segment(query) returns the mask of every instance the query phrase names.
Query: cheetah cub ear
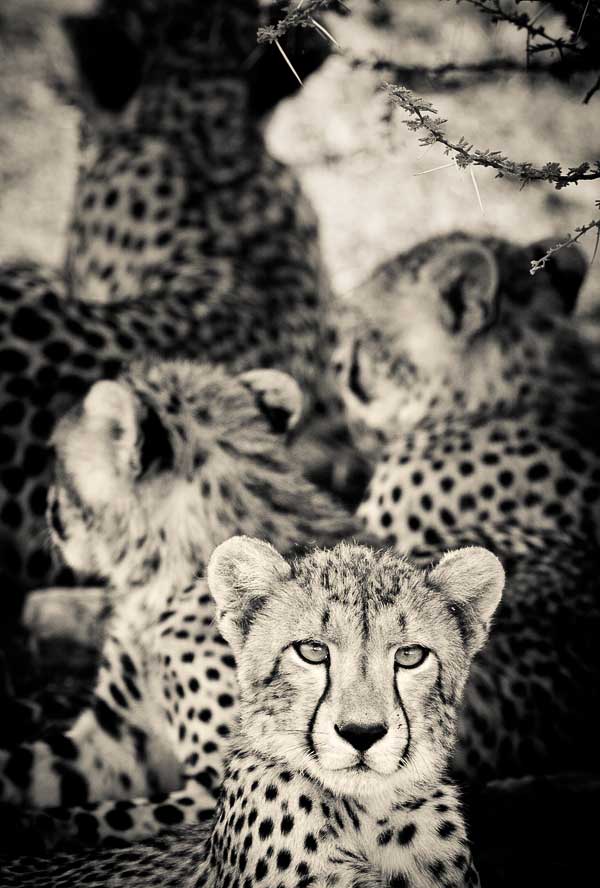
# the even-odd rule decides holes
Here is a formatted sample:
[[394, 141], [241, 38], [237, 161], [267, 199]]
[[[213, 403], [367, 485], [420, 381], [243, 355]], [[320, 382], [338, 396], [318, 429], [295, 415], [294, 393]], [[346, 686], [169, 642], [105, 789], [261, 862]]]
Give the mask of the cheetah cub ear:
[[138, 433], [136, 413], [136, 401], [132, 392], [125, 386], [118, 382], [106, 380], [101, 380], [92, 386], [83, 402], [83, 417], [86, 439], [95, 441], [95, 453], [107, 455], [118, 476], [123, 477], [129, 473]]
[[[93, 385], [83, 402], [83, 426], [80, 443], [83, 451], [82, 456], [91, 470], [96, 456], [98, 471], [109, 466], [113, 474], [122, 481], [138, 480], [150, 471], [169, 468], [173, 461], [173, 453], [168, 434], [156, 412], [151, 405], [141, 402], [137, 395], [125, 384], [117, 381], [101, 380]], [[104, 484], [109, 480], [105, 477]]]
[[489, 630], [492, 617], [500, 601], [505, 582], [504, 570], [498, 558], [489, 551], [480, 547], [467, 547], [446, 554], [428, 575], [428, 582], [436, 588], [447, 598], [451, 612], [456, 616], [468, 655], [473, 656], [484, 644]]
[[244, 536], [236, 536], [220, 544], [214, 551], [210, 559], [207, 570], [208, 586], [215, 600], [220, 631], [236, 654], [241, 649], [256, 618], [266, 606], [274, 590], [289, 579], [291, 574], [290, 566], [278, 552], [268, 543]]
[[451, 334], [467, 340], [494, 323], [497, 316], [497, 295], [499, 274], [496, 259], [492, 252], [480, 242], [464, 240], [443, 245], [427, 265], [426, 271], [439, 297], [439, 311], [441, 323]]
[[297, 426], [301, 416], [303, 407], [303, 397], [301, 389], [293, 377], [282, 371], [270, 369], [256, 369], [243, 373], [238, 377], [243, 384], [254, 393], [256, 403], [268, 422], [272, 431], [279, 434], [285, 434], [291, 431]]

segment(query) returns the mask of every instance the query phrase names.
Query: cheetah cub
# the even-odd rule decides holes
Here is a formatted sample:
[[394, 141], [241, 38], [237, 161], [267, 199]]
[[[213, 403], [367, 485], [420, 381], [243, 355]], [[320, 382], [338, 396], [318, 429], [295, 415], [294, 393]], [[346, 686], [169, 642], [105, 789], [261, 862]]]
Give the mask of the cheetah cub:
[[208, 565], [208, 585], [216, 603], [218, 627], [235, 653], [241, 713], [226, 765], [222, 792], [209, 836], [198, 825], [134, 848], [73, 858], [61, 854], [41, 865], [32, 858], [4, 862], [1, 888], [40, 888], [60, 884], [61, 888], [116, 888], [125, 884], [130, 888], [229, 888], [259, 885], [263, 888], [463, 888], [480, 884], [471, 859], [457, 789], [444, 778], [454, 739], [457, 713], [472, 657], [483, 644], [505, 583], [501, 563], [487, 550], [475, 547], [454, 551], [425, 573], [396, 553], [345, 543], [286, 561], [270, 544], [239, 535], [217, 546]]
[[268, 886], [326, 885], [349, 886], [467, 886], [479, 884], [470, 856], [457, 789], [444, 778], [453, 743], [458, 709], [472, 657], [482, 646], [503, 589], [504, 573], [499, 561], [484, 548], [467, 548], [448, 554], [428, 573], [418, 570], [397, 554], [342, 542], [330, 551], [315, 550], [300, 560], [287, 561], [267, 543], [237, 536], [219, 545], [208, 564], [208, 584], [216, 603], [220, 629], [235, 653], [240, 691], [240, 723], [227, 766], [223, 794], [207, 852], [208, 873], [202, 865], [195, 887], [241, 884], [248, 874]]

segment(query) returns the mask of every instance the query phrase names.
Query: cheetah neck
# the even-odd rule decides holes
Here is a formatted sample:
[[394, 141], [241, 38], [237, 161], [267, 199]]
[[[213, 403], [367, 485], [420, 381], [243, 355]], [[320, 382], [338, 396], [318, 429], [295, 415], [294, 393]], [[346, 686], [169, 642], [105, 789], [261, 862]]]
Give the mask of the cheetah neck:
[[[276, 885], [288, 873], [295, 873], [295, 879], [324, 883], [333, 871], [342, 884], [367, 884], [376, 888], [392, 885], [410, 885], [416, 888], [433, 888], [447, 884], [448, 875], [457, 888], [471, 884], [472, 865], [457, 791], [451, 784], [436, 783], [402, 795], [392, 796], [383, 805], [374, 800], [335, 795], [302, 773], [287, 769], [285, 765], [237, 748], [231, 754], [212, 832], [207, 844], [205, 860], [198, 866], [189, 885], [203, 884], [210, 888], [221, 888], [250, 872], [265, 884]], [[223, 864], [223, 849], [226, 845], [227, 864]]]
[[[430, 417], [433, 421], [455, 417], [476, 417], [481, 421], [508, 414], [534, 413], [544, 409], [549, 399], [554, 399], [554, 380], [560, 369], [553, 365], [552, 357], [556, 344], [542, 337], [529, 337], [526, 341], [512, 344], [506, 350], [498, 341], [493, 341], [467, 352], [462, 363], [461, 371], [457, 373], [455, 368], [444, 380], [442, 386], [438, 387], [435, 409], [425, 412], [425, 425]], [[439, 398], [440, 390], [445, 394]]]

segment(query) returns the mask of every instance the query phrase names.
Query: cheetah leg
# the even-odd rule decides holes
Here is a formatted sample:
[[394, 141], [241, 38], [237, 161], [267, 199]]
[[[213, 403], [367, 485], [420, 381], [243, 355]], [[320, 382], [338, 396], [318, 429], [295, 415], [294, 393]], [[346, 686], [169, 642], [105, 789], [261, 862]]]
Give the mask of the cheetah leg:
[[18, 815], [18, 833], [34, 835], [47, 851], [65, 843], [69, 846], [102, 845], [108, 840], [118, 839], [120, 843], [131, 844], [154, 837], [167, 830], [182, 826], [196, 825], [211, 821], [216, 807], [218, 784], [214, 790], [210, 788], [213, 780], [212, 768], [187, 780], [182, 789], [154, 799], [140, 798], [123, 801], [107, 801], [81, 807], [62, 808], [48, 808], [36, 811], [27, 810]]
[[106, 622], [111, 613], [110, 592], [105, 588], [51, 588], [30, 592], [25, 603], [22, 622], [35, 641], [44, 641], [65, 638], [99, 650], [102, 644]]

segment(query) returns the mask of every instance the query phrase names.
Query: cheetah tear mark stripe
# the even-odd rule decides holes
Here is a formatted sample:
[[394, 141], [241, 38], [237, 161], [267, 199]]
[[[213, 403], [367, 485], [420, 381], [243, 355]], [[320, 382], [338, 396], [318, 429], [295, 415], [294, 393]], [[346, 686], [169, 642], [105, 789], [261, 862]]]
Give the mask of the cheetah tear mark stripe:
[[394, 693], [404, 718], [407, 729], [407, 738], [405, 746], [399, 758], [399, 762], [403, 765], [407, 762], [409, 754], [411, 742], [411, 732], [410, 723], [401, 697], [396, 678], [400, 667], [396, 667], [393, 679], [394, 689]]
[[325, 664], [326, 672], [326, 680], [325, 687], [321, 696], [317, 702], [315, 709], [307, 726], [306, 741], [309, 752], [315, 756], [318, 760], [316, 749], [313, 742], [313, 732], [320, 707], [327, 698], [331, 688], [331, 681], [329, 667], [328, 663]]

